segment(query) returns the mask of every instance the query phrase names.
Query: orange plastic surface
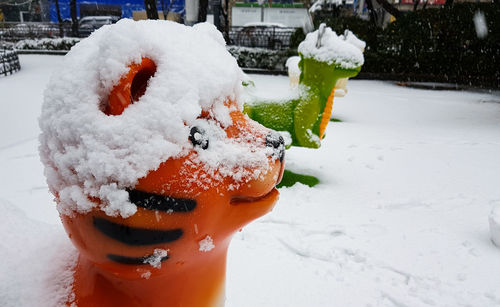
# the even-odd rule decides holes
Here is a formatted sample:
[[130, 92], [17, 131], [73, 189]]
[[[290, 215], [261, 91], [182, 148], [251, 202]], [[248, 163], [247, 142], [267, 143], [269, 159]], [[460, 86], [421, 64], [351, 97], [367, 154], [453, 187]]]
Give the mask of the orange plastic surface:
[[320, 125], [320, 139], [322, 139], [327, 126], [330, 120], [331, 115], [333, 106], [333, 102], [335, 89], [334, 87], [327, 101], [322, 117]]
[[138, 100], [145, 93], [148, 79], [154, 75], [157, 69], [155, 64], [150, 58], [143, 58], [141, 64], [135, 64], [129, 65], [130, 69], [126, 76], [121, 79], [118, 84], [114, 87], [109, 96], [109, 101], [105, 111], [106, 115], [120, 115], [128, 105]]
[[[195, 150], [180, 159], [169, 159], [143, 178], [139, 179], [136, 190], [178, 198], [188, 198], [196, 201], [196, 208], [189, 212], [167, 212], [139, 207], [135, 214], [127, 218], [107, 216], [103, 211], [96, 209], [87, 214], [61, 215], [64, 226], [72, 241], [80, 253], [73, 284], [74, 300], [68, 301], [68, 306], [75, 302], [77, 306], [170, 306], [203, 307], [224, 305], [226, 255], [231, 236], [249, 222], [269, 212], [277, 201], [279, 194], [275, 187], [283, 174], [284, 162], [269, 159], [270, 170], [258, 179], [239, 184], [227, 176], [216, 185], [199, 184], [218, 175], [205, 172], [202, 166], [191, 166], [197, 154]], [[182, 238], [172, 242], [149, 245], [131, 246], [112, 239], [97, 230], [94, 224], [95, 218], [101, 218], [117, 224], [137, 228], [162, 230], [183, 229]], [[133, 80], [138, 72], [144, 71], [151, 76], [156, 68], [154, 62], [144, 58], [141, 64], [132, 64], [129, 72], [111, 92], [106, 114], [118, 116], [135, 99], [134, 94], [142, 91], [131, 90]], [[262, 145], [269, 130], [245, 117], [239, 110], [231, 113], [233, 125], [226, 129], [228, 137], [236, 138], [243, 133], [252, 133], [262, 138]], [[168, 257], [158, 269], [147, 264], [135, 265], [116, 263], [106, 256], [112, 254], [130, 257], [142, 257], [153, 254], [155, 249], [168, 250]], [[200, 250], [200, 242], [208, 236], [213, 240], [214, 248], [207, 251]], [[205, 111], [202, 116], [210, 116]], [[140, 82], [147, 82], [147, 77]], [[98, 199], [92, 200], [99, 203]]]

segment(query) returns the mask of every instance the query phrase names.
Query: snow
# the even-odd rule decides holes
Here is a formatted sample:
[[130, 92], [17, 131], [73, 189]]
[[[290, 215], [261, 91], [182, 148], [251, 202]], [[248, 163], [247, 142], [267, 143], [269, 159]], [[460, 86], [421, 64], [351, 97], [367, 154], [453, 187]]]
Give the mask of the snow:
[[208, 252], [215, 248], [215, 246], [211, 237], [207, 235], [203, 240], [199, 241], [199, 251], [204, 252]]
[[[333, 117], [343, 122], [330, 122], [320, 149], [293, 148], [286, 153], [286, 165], [290, 170], [320, 177], [321, 183], [313, 188], [301, 185], [280, 189], [280, 199], [273, 212], [247, 226], [233, 238], [229, 251], [226, 307], [265, 306], [500, 306], [500, 260], [500, 249], [492, 243], [488, 220], [493, 210], [499, 206], [500, 154], [500, 98], [497, 93], [458, 91], [435, 91], [400, 87], [388, 82], [349, 80], [349, 95], [334, 100]], [[22, 71], [0, 79], [2, 130], [0, 141], [0, 231], [3, 235], [0, 247], [0, 306], [55, 306], [67, 297], [76, 254], [63, 229], [46, 183], [37, 151], [39, 130], [37, 122], [42, 102], [42, 92], [49, 79], [49, 71], [58, 69], [64, 58], [56, 56], [20, 55]], [[251, 75], [258, 94], [287, 91], [290, 83], [286, 77]]]
[[317, 1], [313, 1], [313, 3], [309, 9], [309, 13], [314, 13], [321, 10], [323, 5], [327, 4], [336, 6], [341, 5], [342, 5], [342, 1], [340, 0], [315, 0]]
[[[137, 180], [170, 158], [184, 156], [194, 149], [188, 139], [191, 127], [197, 126], [205, 130], [212, 145], [207, 149], [197, 149], [196, 163], [204, 166], [208, 174], [218, 174], [220, 181], [229, 176], [240, 182], [266, 172], [269, 166], [265, 148], [258, 149], [252, 135], [238, 140], [228, 138], [223, 128], [232, 125], [231, 110], [225, 103], [229, 100], [235, 101], [233, 108], [242, 108], [239, 98], [241, 71], [233, 57], [227, 52], [222, 34], [211, 24], [205, 23], [190, 27], [167, 21], [135, 21], [124, 19], [115, 24], [103, 26], [73, 48], [64, 59], [63, 64], [52, 77], [45, 92], [40, 120], [41, 134], [40, 156], [45, 166], [45, 173], [50, 190], [59, 198], [58, 209], [61, 214], [70, 215], [75, 212], [86, 213], [98, 206], [97, 202], [91, 202], [88, 198], [98, 198], [102, 202], [99, 206], [107, 215], [129, 217], [137, 211], [136, 206], [129, 201], [125, 189], [135, 186]], [[113, 86], [127, 73], [129, 64], [140, 62], [143, 57], [148, 57], [156, 63], [156, 73], [149, 81], [145, 94], [118, 116], [107, 116], [103, 111]], [[210, 114], [211, 119], [199, 119], [203, 110]], [[219, 184], [207, 181], [199, 184]]]
[[[162, 260], [168, 256], [168, 251], [164, 249], [155, 249], [152, 255], [143, 261], [146, 263], [152, 266], [153, 268], [160, 269], [161, 267]], [[142, 274], [144, 278], [148, 279], [150, 275], [148, 272], [151, 273], [149, 271]]]
[[481, 11], [477, 11], [474, 16], [473, 19], [474, 24], [476, 32], [478, 38], [482, 39], [486, 37], [488, 33], [488, 28], [486, 23], [486, 19], [484, 13]]
[[288, 58], [285, 65], [287, 68], [288, 75], [290, 80], [290, 87], [293, 89], [297, 88], [299, 84], [301, 71], [300, 70], [299, 66], [300, 58], [299, 56], [293, 56]]
[[346, 29], [343, 35], [339, 36], [342, 38], [347, 42], [355, 46], [362, 51], [363, 53], [366, 47], [366, 42], [360, 39], [351, 31], [347, 29]]
[[[312, 32], [308, 33], [304, 41], [299, 44], [298, 51], [306, 58], [312, 58], [318, 61], [336, 65], [345, 69], [354, 69], [363, 65], [364, 59], [362, 51], [358, 48], [359, 42], [355, 42], [356, 45], [353, 44], [353, 37], [346, 41], [349, 37], [338, 36], [330, 27], [322, 28]], [[323, 28], [325, 32], [321, 35], [319, 49], [317, 45], [319, 33]]]
[[243, 27], [274, 27], [285, 28], [287, 27], [283, 24], [274, 22], [248, 22], [250, 23], [245, 23]]

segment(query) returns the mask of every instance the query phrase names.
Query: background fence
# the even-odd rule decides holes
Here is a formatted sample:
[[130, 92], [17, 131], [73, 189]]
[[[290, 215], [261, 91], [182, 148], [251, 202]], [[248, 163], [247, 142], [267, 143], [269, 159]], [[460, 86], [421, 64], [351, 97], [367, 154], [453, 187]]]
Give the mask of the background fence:
[[272, 26], [268, 27], [262, 26], [251, 26], [249, 27], [233, 27], [229, 32], [229, 44], [235, 46], [264, 48], [272, 50], [281, 50], [290, 48], [291, 37], [296, 30], [295, 28], [274, 27]]
[[16, 52], [12, 50], [5, 50], [1, 51], [0, 52], [0, 76], [2, 75], [6, 76], [20, 70], [21, 68], [18, 56]]

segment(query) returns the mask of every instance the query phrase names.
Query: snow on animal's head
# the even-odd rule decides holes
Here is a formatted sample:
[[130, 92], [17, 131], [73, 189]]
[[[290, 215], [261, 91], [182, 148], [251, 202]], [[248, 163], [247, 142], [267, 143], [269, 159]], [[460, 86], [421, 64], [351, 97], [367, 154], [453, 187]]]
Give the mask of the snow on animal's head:
[[[222, 35], [211, 25], [205, 24], [189, 27], [167, 21], [140, 21], [122, 20], [113, 25], [103, 26], [73, 48], [66, 57], [63, 64], [53, 75], [45, 92], [41, 118], [40, 152], [50, 190], [56, 197], [59, 211], [64, 215], [71, 215], [75, 212], [87, 213], [99, 207], [109, 216], [131, 217], [138, 209], [129, 199], [128, 190], [136, 186], [140, 180], [169, 160], [182, 160], [184, 164], [175, 171], [182, 173], [183, 183], [186, 192], [195, 193], [218, 186], [224, 181], [226, 190], [237, 190], [249, 182], [265, 181], [267, 177], [280, 177], [275, 163], [281, 155], [281, 148], [273, 148], [265, 138], [271, 132], [242, 115], [238, 97], [240, 89], [241, 72], [235, 60], [226, 50]], [[131, 82], [118, 94], [129, 93], [129, 96], [112, 97], [117, 85], [129, 75]], [[109, 109], [112, 99], [122, 103], [118, 113]], [[133, 67], [137, 68], [135, 76], [129, 74]], [[169, 183], [164, 183], [162, 190], [168, 190]]]

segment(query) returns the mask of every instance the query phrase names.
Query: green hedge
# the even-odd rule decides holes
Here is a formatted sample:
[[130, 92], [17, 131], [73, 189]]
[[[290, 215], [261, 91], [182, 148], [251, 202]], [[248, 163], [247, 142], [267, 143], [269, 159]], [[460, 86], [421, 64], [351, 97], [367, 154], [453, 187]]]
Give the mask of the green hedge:
[[[315, 20], [315, 23], [325, 22], [338, 33], [342, 33], [344, 29], [349, 29], [368, 43], [365, 53], [365, 64], [361, 72], [388, 78], [406, 80], [452, 82], [463, 84], [490, 87], [500, 87], [500, 5], [487, 3], [459, 3], [450, 8], [420, 10], [408, 13], [399, 18], [384, 30], [374, 27], [372, 23], [354, 17], [346, 18], [326, 18]], [[484, 12], [488, 28], [488, 35], [482, 39], [477, 37], [473, 21], [474, 14], [479, 11]]]

